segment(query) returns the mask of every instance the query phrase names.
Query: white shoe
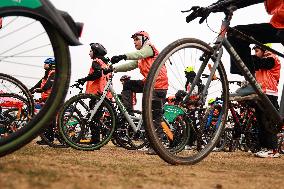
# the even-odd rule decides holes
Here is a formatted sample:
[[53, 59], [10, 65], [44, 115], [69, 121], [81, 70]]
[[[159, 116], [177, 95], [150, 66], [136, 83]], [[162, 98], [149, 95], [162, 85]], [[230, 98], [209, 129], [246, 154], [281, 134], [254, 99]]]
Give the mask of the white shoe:
[[262, 150], [264, 151], [260, 151], [256, 153], [255, 152], [255, 156], [262, 158], [279, 158], [280, 156], [280, 155], [277, 151], [269, 150]]

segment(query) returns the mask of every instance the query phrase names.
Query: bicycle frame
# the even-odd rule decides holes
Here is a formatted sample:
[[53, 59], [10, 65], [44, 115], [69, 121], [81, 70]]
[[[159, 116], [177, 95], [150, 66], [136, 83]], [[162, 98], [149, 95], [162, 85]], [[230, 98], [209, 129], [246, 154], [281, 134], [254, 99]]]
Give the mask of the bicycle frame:
[[[261, 88], [255, 79], [237, 53], [229, 42], [227, 38], [226, 39], [226, 34], [229, 29], [233, 30], [238, 33], [241, 37], [248, 41], [252, 44], [256, 44], [263, 48], [263, 49], [268, 50], [284, 58], [284, 55], [275, 50], [264, 45], [259, 42], [252, 37], [244, 34], [234, 29], [229, 27], [234, 11], [233, 8], [229, 8], [225, 18], [222, 22], [220, 33], [215, 43], [214, 44], [212, 54], [205, 54], [208, 56], [203, 56], [204, 60], [192, 84], [193, 87], [191, 89], [193, 89], [199, 79], [200, 79], [201, 75], [206, 67], [207, 63], [210, 58], [214, 60], [214, 64], [212, 68], [206, 84], [204, 89], [202, 93], [203, 99], [203, 104], [205, 101], [204, 97], [209, 87], [210, 83], [217, 68], [221, 60], [223, 52], [223, 45], [225, 49], [226, 49], [230, 56], [238, 66], [239, 69], [243, 74], [246, 80], [251, 84], [253, 88], [256, 92], [260, 100], [258, 101], [265, 107], [265, 111], [269, 113], [272, 118], [274, 123], [280, 126], [283, 124], [284, 119], [284, 95], [282, 95], [280, 103], [280, 111], [278, 112], [268, 98], [263, 92]], [[188, 98], [193, 91], [190, 90], [187, 96]], [[183, 101], [186, 102], [187, 98]], [[284, 93], [284, 87], [282, 93]]]
[[[132, 128], [135, 133], [137, 133], [137, 131], [139, 131], [142, 125], [143, 120], [142, 119], [142, 115], [138, 116], [139, 117], [129, 115], [129, 114], [113, 88], [112, 83], [113, 75], [111, 75], [111, 76], [108, 80], [100, 99], [96, 104], [92, 110], [90, 110], [91, 115], [88, 121], [91, 121], [93, 117], [101, 105], [102, 103], [106, 98], [108, 91], [110, 91], [114, 98], [119, 108], [122, 112], [128, 122]], [[139, 120], [136, 126], [136, 124], [135, 124], [133, 120]]]

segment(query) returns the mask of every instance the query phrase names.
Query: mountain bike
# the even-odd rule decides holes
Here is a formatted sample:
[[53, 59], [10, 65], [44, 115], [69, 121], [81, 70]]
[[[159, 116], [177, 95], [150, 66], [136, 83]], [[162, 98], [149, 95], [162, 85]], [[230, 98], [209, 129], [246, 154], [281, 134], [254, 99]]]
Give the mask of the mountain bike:
[[[284, 101], [282, 96], [279, 113], [263, 92], [255, 79], [226, 38], [226, 34], [228, 30], [233, 30], [235, 35], [238, 35], [245, 39], [251, 44], [255, 44], [284, 58], [284, 55], [271, 48], [267, 47], [253, 38], [235, 30], [234, 28], [229, 27], [233, 14], [236, 8], [230, 4], [234, 1], [227, 0], [227, 6], [223, 6], [222, 1], [213, 4], [205, 8], [206, 14], [201, 14], [198, 7], [194, 7], [186, 12], [194, 11], [187, 18], [187, 23], [200, 16], [202, 22], [213, 12], [224, 12], [225, 17], [222, 22], [221, 29], [216, 41], [211, 45], [198, 39], [190, 38], [185, 38], [177, 40], [167, 46], [159, 55], [151, 68], [147, 78], [143, 98], [143, 118], [145, 122], [145, 128], [150, 142], [157, 153], [162, 159], [171, 164], [194, 164], [207, 157], [217, 144], [223, 132], [227, 116], [229, 95], [228, 82], [225, 70], [221, 59], [224, 47], [231, 57], [239, 66], [242, 73], [255, 90], [259, 100], [257, 101], [261, 106], [265, 107], [265, 113], [270, 116], [269, 128], [271, 132], [277, 133], [283, 124]], [[175, 81], [175, 77], [181, 75], [186, 66], [195, 66], [196, 74], [191, 87], [194, 88], [200, 79], [204, 82], [205, 87], [197, 104], [196, 108], [205, 106], [207, 98], [219, 96], [223, 103], [221, 111], [222, 119], [219, 123], [218, 127], [209, 140], [207, 144], [203, 146], [201, 150], [190, 153], [173, 154], [162, 145], [155, 131], [152, 119], [153, 115], [151, 109], [152, 104], [151, 100], [153, 95], [154, 85], [161, 68], [164, 64], [169, 69], [176, 68], [175, 73], [169, 76], [170, 80]], [[192, 88], [183, 100], [183, 105], [187, 102], [192, 93]], [[203, 73], [210, 76], [205, 80], [200, 77]], [[212, 78], [215, 73], [221, 79], [217, 81]], [[212, 68], [209, 72], [206, 68], [209, 64], [213, 64]], [[207, 121], [200, 116], [199, 121], [203, 124]], [[218, 95], [214, 94], [218, 91]]]
[[[96, 150], [107, 144], [109, 140], [113, 138], [120, 146], [130, 150], [139, 149], [148, 144], [148, 140], [146, 139], [141, 112], [137, 111], [132, 115], [130, 115], [113, 88], [112, 84], [113, 74], [112, 72], [109, 77], [106, 85], [101, 95], [96, 95], [80, 93], [80, 94], [74, 96], [65, 102], [59, 114], [59, 125], [60, 131], [66, 142], [73, 148], [81, 150]], [[184, 120], [179, 118], [181, 118], [184, 111], [180, 110], [174, 118], [165, 117], [162, 126], [164, 130], [163, 141], [163, 145], [176, 151], [181, 150], [185, 145], [189, 137], [188, 132], [189, 128]], [[67, 127], [65, 124], [75, 120], [79, 122], [74, 129], [74, 127]], [[172, 107], [172, 110], [168, 109], [164, 111], [173, 113], [176, 109]], [[109, 99], [106, 95], [110, 92], [113, 98]], [[78, 87], [79, 83], [74, 85]], [[174, 138], [173, 136], [179, 136]]]
[[[40, 73], [42, 73], [42, 61], [48, 57], [55, 57], [56, 61], [56, 75], [51, 94], [42, 110], [28, 122], [27, 126], [23, 127], [12, 134], [0, 139], [0, 156], [3, 156], [16, 150], [28, 143], [33, 139], [43, 130], [45, 125], [54, 117], [57, 110], [63, 101], [65, 97], [69, 84], [70, 72], [70, 64], [69, 45], [80, 45], [78, 39], [81, 33], [83, 25], [82, 23], [75, 23], [69, 14], [65, 12], [57, 10], [48, 0], [35, 0], [31, 1], [25, 0], [18, 1], [10, 0], [0, 0], [0, 16], [1, 20], [0, 33], [0, 61], [3, 65], [1, 71], [17, 78], [25, 78], [30, 83], [40, 79], [32, 76], [38, 72], [35, 70], [41, 68]], [[36, 64], [40, 62], [40, 65]]]
[[22, 128], [26, 126], [33, 116], [33, 112], [34, 104], [31, 95], [25, 85], [21, 82], [15, 78], [6, 74], [0, 73], [0, 131], [0, 139], [4, 139], [4, 138], [8, 137]]

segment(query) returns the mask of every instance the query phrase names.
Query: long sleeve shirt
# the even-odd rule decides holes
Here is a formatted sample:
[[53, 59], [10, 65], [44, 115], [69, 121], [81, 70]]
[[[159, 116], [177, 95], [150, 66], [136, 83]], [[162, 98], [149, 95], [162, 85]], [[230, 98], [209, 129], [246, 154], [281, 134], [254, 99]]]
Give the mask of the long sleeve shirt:
[[120, 64], [115, 64], [113, 67], [115, 72], [124, 72], [133, 70], [137, 68], [138, 66], [138, 60], [149, 57], [154, 55], [154, 53], [152, 47], [149, 45], [145, 45], [139, 50], [133, 52], [127, 53], [125, 54], [127, 58], [127, 60], [133, 60], [126, 63]]

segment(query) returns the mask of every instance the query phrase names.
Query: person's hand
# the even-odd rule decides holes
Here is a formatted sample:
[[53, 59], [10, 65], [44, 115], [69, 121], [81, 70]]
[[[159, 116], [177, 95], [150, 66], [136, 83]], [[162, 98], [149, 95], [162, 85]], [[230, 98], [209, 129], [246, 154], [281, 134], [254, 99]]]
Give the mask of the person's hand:
[[82, 77], [80, 80], [79, 78], [76, 82], [80, 84], [80, 85], [84, 85], [85, 81], [86, 82]]
[[104, 68], [103, 70], [103, 74], [106, 75], [109, 73], [113, 72], [113, 67], [111, 66], [107, 68]]
[[191, 8], [192, 12], [191, 14], [186, 17], [186, 22], [188, 23], [195, 19], [195, 18], [200, 17], [201, 17], [199, 21], [200, 24], [203, 23], [204, 20], [208, 17], [210, 13], [207, 9], [207, 8], [196, 6], [195, 6]]
[[111, 59], [111, 63], [113, 63], [113, 64], [117, 63], [122, 60], [124, 59], [125, 61], [127, 58], [127, 56], [125, 55], [119, 55], [117, 56], [113, 56]]

